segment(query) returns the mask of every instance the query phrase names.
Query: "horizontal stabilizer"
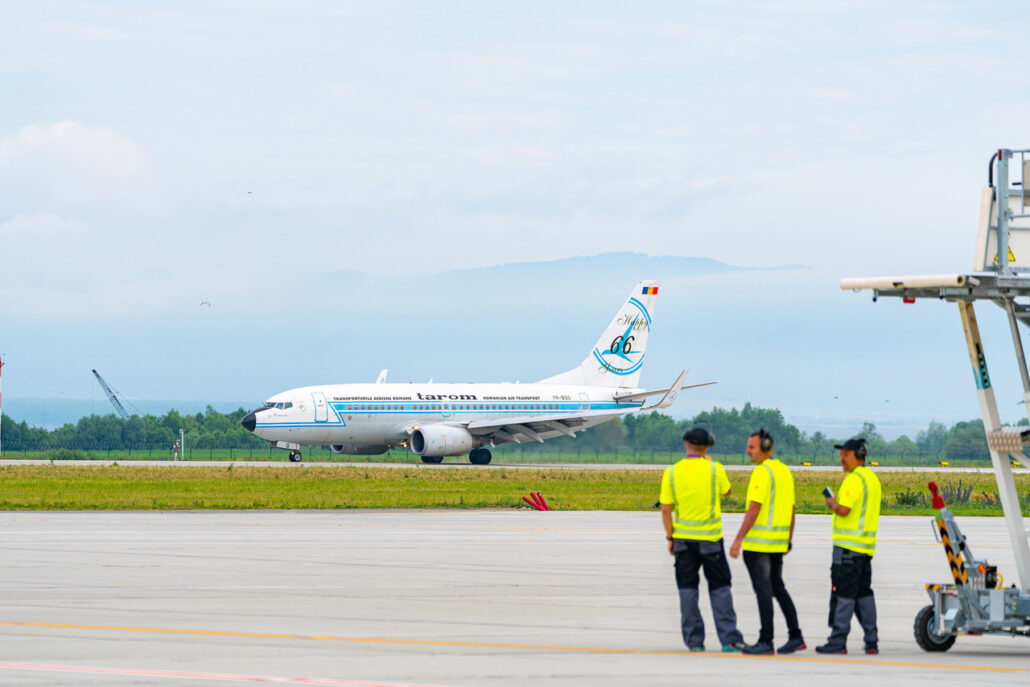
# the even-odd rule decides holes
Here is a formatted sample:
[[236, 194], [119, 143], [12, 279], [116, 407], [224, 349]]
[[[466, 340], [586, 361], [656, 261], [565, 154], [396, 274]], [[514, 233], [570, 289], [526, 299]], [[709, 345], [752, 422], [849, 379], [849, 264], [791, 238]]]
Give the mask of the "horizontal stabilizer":
[[[672, 387], [665, 389], [652, 390], [628, 394], [619, 394], [614, 396], [615, 402], [636, 401], [641, 401], [651, 396], [660, 394], [664, 394], [668, 397], [673, 390], [681, 391], [720, 383], [719, 381], [715, 381], [689, 385], [681, 385], [688, 373], [689, 369], [683, 371]], [[664, 408], [670, 405], [675, 401], [675, 397], [671, 398], [665, 398], [650, 408]]]

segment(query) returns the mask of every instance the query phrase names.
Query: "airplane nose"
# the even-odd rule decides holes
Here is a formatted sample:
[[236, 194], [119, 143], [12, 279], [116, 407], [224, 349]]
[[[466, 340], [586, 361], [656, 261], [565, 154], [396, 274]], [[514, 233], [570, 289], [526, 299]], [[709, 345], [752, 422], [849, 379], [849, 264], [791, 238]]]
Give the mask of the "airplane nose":
[[247, 431], [253, 432], [256, 426], [256, 415], [254, 411], [251, 411], [242, 419], [241, 424]]

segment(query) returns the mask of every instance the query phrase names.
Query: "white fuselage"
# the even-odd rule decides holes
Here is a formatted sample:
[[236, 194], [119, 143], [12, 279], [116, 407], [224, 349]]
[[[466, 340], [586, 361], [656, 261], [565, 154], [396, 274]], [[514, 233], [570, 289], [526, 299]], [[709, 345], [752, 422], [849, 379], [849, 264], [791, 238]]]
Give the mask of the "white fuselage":
[[613, 419], [612, 411], [634, 412], [642, 406], [640, 401], [617, 402], [613, 395], [631, 393], [640, 389], [563, 385], [506, 383], [494, 384], [471, 384], [347, 384], [303, 387], [280, 393], [270, 398], [256, 416], [255, 434], [267, 440], [310, 445], [396, 445], [406, 441], [413, 426], [436, 424], [460, 425], [485, 420], [525, 418], [528, 422], [537, 416], [581, 416], [592, 411], [610, 411], [604, 417], [585, 417], [576, 431]]

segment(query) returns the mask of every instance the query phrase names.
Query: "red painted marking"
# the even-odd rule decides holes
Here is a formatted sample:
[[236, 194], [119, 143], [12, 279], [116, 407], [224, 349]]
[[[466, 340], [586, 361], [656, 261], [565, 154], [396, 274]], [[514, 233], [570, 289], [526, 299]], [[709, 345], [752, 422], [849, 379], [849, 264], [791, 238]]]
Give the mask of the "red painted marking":
[[91, 666], [77, 666], [4, 662], [0, 662], [0, 668], [40, 671], [155, 677], [165, 677], [186, 679], [283, 684], [321, 685], [341, 687], [442, 687], [424, 684], [315, 678], [266, 676], [179, 671], [138, 669]]

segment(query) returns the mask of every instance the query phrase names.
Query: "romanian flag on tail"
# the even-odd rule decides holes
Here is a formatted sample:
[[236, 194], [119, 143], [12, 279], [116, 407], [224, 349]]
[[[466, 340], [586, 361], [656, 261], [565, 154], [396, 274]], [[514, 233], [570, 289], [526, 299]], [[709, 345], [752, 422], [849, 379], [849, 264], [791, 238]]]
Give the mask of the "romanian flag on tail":
[[642, 291], [642, 295], [656, 295], [658, 292], [658, 287], [643, 287]]

